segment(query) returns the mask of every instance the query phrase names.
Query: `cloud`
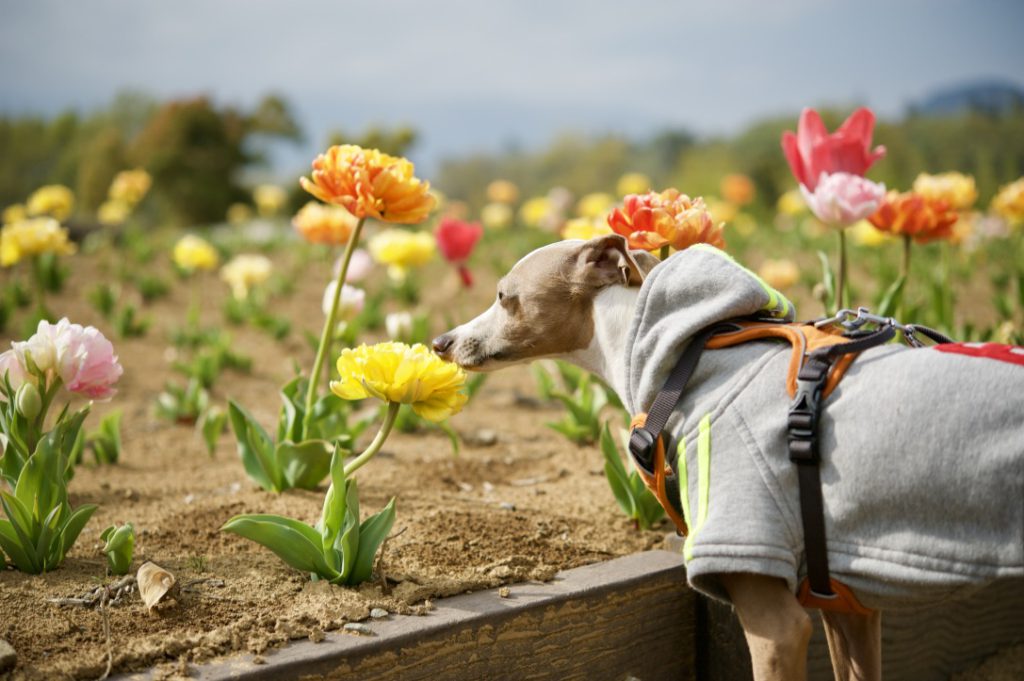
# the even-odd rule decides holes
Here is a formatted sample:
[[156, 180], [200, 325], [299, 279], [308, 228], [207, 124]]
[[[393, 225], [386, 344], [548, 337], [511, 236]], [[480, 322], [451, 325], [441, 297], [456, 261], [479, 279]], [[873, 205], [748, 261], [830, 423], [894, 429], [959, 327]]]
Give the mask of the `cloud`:
[[100, 106], [125, 86], [167, 97], [206, 91], [223, 101], [250, 103], [267, 91], [283, 92], [304, 116], [314, 145], [332, 125], [354, 130], [373, 121], [403, 121], [419, 126], [431, 155], [515, 139], [540, 141], [560, 129], [637, 131], [659, 126], [683, 126], [709, 133], [732, 131], [765, 112], [794, 111], [809, 103], [863, 101], [888, 114], [898, 113], [906, 101], [944, 83], [983, 75], [1020, 79], [1024, 45], [1015, 34], [1024, 19], [1021, 3], [991, 0], [945, 2], [864, 0], [854, 6], [839, 0], [741, 0], [703, 3], [650, 0], [560, 0], [504, 2], [381, 0], [370, 2], [238, 0], [143, 3], [115, 0], [76, 2], [34, 0], [30, 3], [8, 3], [0, 30], [0, 109], [53, 111], [70, 106]]

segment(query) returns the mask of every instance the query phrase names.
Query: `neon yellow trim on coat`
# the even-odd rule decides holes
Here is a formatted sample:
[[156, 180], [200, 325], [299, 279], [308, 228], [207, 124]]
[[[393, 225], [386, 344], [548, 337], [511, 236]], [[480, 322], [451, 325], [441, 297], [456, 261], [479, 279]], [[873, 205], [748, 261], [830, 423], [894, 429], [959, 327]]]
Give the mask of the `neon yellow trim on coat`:
[[710, 414], [706, 414], [700, 422], [698, 432], [698, 450], [697, 454], [698, 472], [698, 508], [696, 524], [692, 526], [688, 524], [690, 531], [684, 545], [684, 561], [692, 560], [693, 541], [705, 520], [709, 501], [710, 481]]
[[714, 254], [724, 258], [733, 264], [742, 269], [754, 279], [761, 287], [768, 297], [768, 302], [762, 309], [772, 315], [785, 319], [793, 308], [792, 303], [780, 292], [766, 283], [759, 275], [745, 267], [729, 254], [715, 247], [701, 243], [688, 247], [690, 248]]
[[679, 482], [680, 501], [684, 519], [689, 534], [692, 530], [691, 517], [689, 502], [687, 461], [686, 454], [686, 441], [684, 436], [680, 441], [677, 447], [677, 463]]

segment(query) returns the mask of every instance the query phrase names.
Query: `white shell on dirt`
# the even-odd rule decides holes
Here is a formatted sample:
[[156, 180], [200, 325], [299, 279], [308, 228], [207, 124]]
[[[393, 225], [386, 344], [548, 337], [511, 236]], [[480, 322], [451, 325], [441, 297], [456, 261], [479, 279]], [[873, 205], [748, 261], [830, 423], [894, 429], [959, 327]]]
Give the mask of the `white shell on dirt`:
[[161, 567], [151, 562], [147, 562], [138, 569], [136, 579], [140, 595], [148, 610], [152, 610], [175, 585], [176, 579], [173, 574]]

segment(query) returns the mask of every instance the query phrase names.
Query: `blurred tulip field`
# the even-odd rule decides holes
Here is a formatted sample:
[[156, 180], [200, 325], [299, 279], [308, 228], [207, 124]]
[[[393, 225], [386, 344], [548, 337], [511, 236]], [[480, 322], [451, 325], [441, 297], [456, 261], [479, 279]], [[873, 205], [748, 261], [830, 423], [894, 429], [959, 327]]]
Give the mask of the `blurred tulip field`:
[[[0, 629], [23, 653], [18, 672], [31, 679], [34, 668], [80, 675], [147, 667], [167, 650], [137, 657], [96, 644], [98, 623], [81, 619], [91, 652], [73, 660], [74, 641], [59, 636], [53, 601], [75, 613], [97, 581], [132, 574], [146, 609], [180, 608], [165, 624], [180, 633], [204, 617], [235, 632], [236, 648], [252, 649], [256, 625], [232, 623], [247, 611], [304, 623], [295, 637], [315, 636], [294, 594], [315, 589], [353, 609], [315, 621], [317, 632], [367, 617], [371, 600], [395, 612], [413, 612], [427, 598], [553, 575], [553, 571], [659, 545], [666, 530], [661, 512], [625, 462], [619, 434], [629, 418], [602, 381], [566, 364], [548, 362], [495, 375], [469, 374], [432, 354], [429, 339], [479, 314], [494, 300], [494, 284], [522, 256], [545, 243], [615, 234], [663, 259], [698, 242], [722, 248], [796, 303], [798, 319], [813, 319], [860, 306], [964, 340], [1024, 344], [1024, 109], [876, 121], [870, 109], [798, 112], [758, 122], [730, 138], [701, 138], [676, 130], [637, 140], [623, 136], [563, 136], [542, 149], [449, 158], [428, 176], [414, 165], [416, 130], [382, 127], [324, 140], [323, 153], [273, 182], [265, 160], [270, 146], [300, 139], [302, 133], [283, 97], [267, 97], [247, 111], [202, 97], [162, 101], [127, 94], [93, 114], [0, 118], [0, 341], [0, 492], [0, 580], [47, 572], [56, 582], [17, 582], [18, 597], [0, 605], [30, 609], [37, 617]], [[173, 607], [152, 574], [230, 596], [181, 596]], [[159, 636], [165, 623], [140, 618], [114, 635], [118, 641]], [[248, 595], [255, 572], [265, 576], [266, 598]], [[453, 527], [493, 537], [480, 546]]]

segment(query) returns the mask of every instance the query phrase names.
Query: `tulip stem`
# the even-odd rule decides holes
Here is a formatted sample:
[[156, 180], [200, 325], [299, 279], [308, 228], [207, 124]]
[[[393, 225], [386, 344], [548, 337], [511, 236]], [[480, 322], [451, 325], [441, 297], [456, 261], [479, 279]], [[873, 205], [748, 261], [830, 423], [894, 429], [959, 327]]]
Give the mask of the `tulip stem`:
[[333, 344], [333, 340], [336, 329], [336, 318], [340, 300], [351, 258], [365, 222], [365, 218], [360, 218], [348, 240], [336, 281], [336, 286], [329, 311], [322, 332], [313, 368], [311, 372], [306, 397], [302, 431], [303, 439], [307, 438], [312, 419], [313, 408], [316, 398], [318, 385], [322, 369], [329, 347]]
[[847, 251], [845, 229], [838, 230], [839, 248], [839, 261], [835, 303], [837, 310], [845, 308], [846, 304]]
[[903, 290], [900, 296], [899, 301], [894, 312], [895, 317], [902, 320], [904, 309], [904, 302], [906, 298], [906, 290], [910, 273], [912, 244], [911, 236], [903, 233], [902, 238], [903, 246], [900, 273], [901, 278], [903, 282]]
[[903, 234], [903, 249], [901, 267], [901, 276], [905, 279], [909, 276], [910, 268], [912, 242], [909, 234]]
[[669, 257], [670, 253], [670, 247], [666, 244], [660, 248], [660, 260], [665, 261]]
[[359, 468], [371, 459], [381, 448], [388, 437], [395, 423], [401, 404], [400, 402], [389, 402], [387, 406], [387, 410], [385, 418], [372, 442], [364, 451], [343, 467], [346, 480], [350, 476]]

